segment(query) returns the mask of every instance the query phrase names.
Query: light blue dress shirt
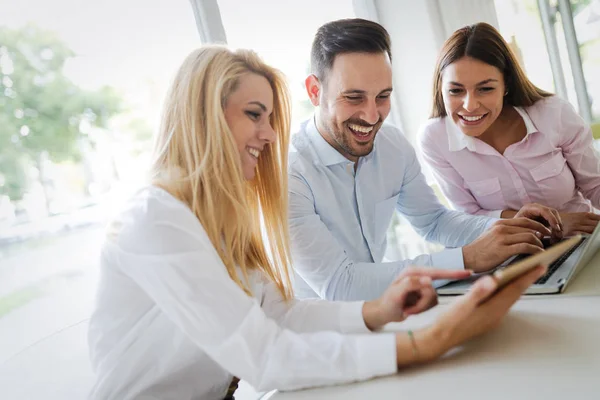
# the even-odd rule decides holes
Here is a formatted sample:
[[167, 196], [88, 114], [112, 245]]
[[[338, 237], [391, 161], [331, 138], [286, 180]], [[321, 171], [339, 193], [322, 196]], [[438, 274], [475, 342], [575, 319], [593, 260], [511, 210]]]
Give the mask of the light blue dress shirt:
[[[373, 150], [369, 155], [359, 158], [357, 167], [321, 138], [312, 118], [302, 124], [300, 131], [293, 136], [289, 162], [289, 213], [295, 293], [298, 298], [319, 297], [330, 300], [369, 300], [379, 297], [403, 268], [409, 265], [430, 266], [448, 269], [464, 269], [461, 246], [470, 243], [497, 219], [481, 216], [472, 216], [445, 208], [427, 184], [413, 148], [398, 129], [384, 124], [377, 134]], [[431, 255], [421, 255], [414, 259], [390, 262], [382, 262], [386, 247], [386, 233], [395, 209], [404, 215], [418, 233], [428, 241], [440, 243], [450, 248]]]

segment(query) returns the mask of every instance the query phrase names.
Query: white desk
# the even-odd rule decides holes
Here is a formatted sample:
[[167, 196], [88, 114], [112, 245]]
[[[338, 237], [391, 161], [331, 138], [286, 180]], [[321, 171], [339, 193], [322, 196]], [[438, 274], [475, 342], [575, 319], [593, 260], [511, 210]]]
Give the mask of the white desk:
[[[275, 392], [268, 400], [343, 399], [459, 399], [463, 400], [478, 399], [514, 399], [575, 400], [600, 399], [600, 252], [569, 286], [564, 294], [548, 296], [526, 296], [517, 303], [498, 329], [451, 352], [441, 359], [429, 364], [402, 370], [396, 375], [353, 384], [291, 392]], [[395, 324], [388, 330], [401, 330], [430, 323], [442, 306], [400, 324]]]

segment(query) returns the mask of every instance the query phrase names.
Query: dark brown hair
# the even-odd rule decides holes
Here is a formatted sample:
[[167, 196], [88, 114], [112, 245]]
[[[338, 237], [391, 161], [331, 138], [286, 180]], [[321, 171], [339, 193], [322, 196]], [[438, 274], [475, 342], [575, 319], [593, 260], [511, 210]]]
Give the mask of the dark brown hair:
[[358, 18], [353, 19], [342, 19], [329, 22], [323, 25], [318, 29], [312, 44], [311, 51], [311, 73], [315, 75], [322, 83], [325, 83], [327, 73], [333, 65], [335, 58], [338, 54], [351, 53], [373, 53], [386, 52], [391, 62], [392, 57], [391, 50], [391, 41], [388, 33], [384, 27], [375, 22]]
[[525, 107], [533, 105], [537, 100], [554, 95], [537, 87], [529, 80], [520, 66], [515, 55], [501, 35], [494, 27], [486, 23], [478, 23], [460, 29], [454, 32], [451, 37], [446, 40], [439, 55], [436, 66], [433, 83], [433, 103], [430, 118], [442, 117], [446, 116], [442, 93], [442, 73], [447, 66], [466, 56], [476, 59], [499, 69], [503, 74], [507, 93], [504, 97], [504, 104], [508, 105]]

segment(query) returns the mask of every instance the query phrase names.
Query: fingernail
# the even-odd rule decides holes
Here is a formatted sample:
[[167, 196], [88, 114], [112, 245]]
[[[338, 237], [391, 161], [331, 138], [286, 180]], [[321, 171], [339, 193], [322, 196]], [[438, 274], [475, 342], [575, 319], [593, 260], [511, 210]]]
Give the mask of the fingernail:
[[538, 231], [538, 232], [535, 233], [537, 237], [542, 238], [543, 237], [542, 233]]
[[560, 232], [561, 230], [562, 232], [562, 229], [560, 225], [561, 224], [557, 224], [556, 226], [556, 230]]
[[483, 287], [487, 290], [491, 290], [495, 289], [496, 285], [495, 281], [491, 278], [486, 277], [484, 280], [483, 285]]

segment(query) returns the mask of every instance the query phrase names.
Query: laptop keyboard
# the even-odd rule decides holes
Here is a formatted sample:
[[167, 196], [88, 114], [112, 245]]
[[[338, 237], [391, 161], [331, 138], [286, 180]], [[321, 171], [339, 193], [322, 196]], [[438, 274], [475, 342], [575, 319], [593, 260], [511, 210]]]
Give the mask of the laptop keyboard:
[[586, 241], [587, 237], [581, 240], [568, 251], [561, 256], [548, 266], [547, 272], [534, 283], [536, 284], [542, 284], [546, 283], [551, 276], [568, 258], [574, 251]]
[[[588, 237], [584, 237], [581, 241], [574, 246], [568, 251], [562, 255], [551, 264], [548, 267], [546, 274], [538, 279], [534, 284], [545, 284], [552, 275], [568, 258], [574, 251], [586, 241]], [[513, 264], [521, 260], [530, 256], [529, 254], [520, 254], [513, 259], [509, 264]], [[542, 241], [545, 249], [553, 245], [545, 237]]]

